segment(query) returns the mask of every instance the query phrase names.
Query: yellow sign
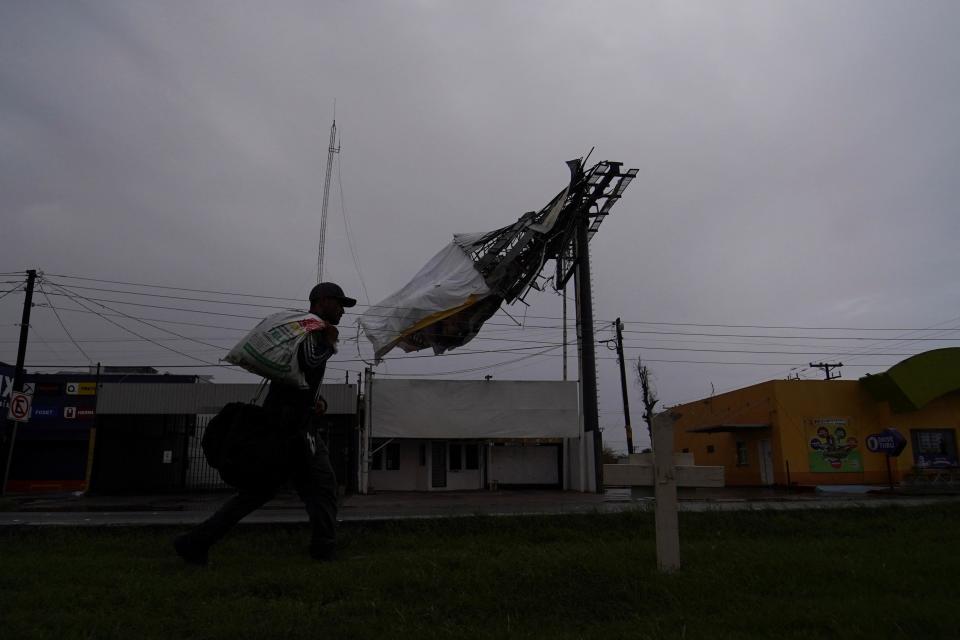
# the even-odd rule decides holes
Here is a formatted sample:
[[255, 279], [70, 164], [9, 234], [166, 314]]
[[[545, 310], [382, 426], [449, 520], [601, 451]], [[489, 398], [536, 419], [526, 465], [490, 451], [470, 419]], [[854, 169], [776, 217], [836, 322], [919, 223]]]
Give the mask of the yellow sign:
[[96, 382], [68, 382], [66, 385], [66, 395], [96, 395]]

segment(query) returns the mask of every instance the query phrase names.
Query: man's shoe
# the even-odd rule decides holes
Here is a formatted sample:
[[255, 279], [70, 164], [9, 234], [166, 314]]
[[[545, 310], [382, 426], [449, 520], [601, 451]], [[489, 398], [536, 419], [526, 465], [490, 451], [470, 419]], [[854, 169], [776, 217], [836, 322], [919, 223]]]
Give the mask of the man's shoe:
[[208, 547], [197, 545], [189, 536], [189, 534], [182, 534], [173, 539], [173, 546], [177, 554], [187, 563], [200, 566], [208, 566]]

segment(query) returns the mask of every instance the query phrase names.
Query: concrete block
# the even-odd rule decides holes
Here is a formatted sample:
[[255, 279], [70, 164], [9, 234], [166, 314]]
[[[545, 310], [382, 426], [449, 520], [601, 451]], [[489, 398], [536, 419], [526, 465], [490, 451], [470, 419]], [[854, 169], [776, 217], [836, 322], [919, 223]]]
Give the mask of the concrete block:
[[[638, 453], [630, 454], [628, 464], [647, 465], [653, 465], [653, 453]], [[695, 466], [693, 453], [681, 453], [673, 453], [673, 464], [676, 466]]]
[[[654, 465], [619, 464], [603, 465], [603, 477], [605, 486], [654, 486]], [[683, 465], [674, 467], [674, 475], [678, 487], [724, 487], [724, 466], [691, 466]]]

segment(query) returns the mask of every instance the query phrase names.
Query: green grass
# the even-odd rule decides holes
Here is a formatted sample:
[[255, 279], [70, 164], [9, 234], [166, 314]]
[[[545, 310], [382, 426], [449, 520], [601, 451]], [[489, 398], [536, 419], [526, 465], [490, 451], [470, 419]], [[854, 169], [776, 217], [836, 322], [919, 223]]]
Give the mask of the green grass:
[[343, 526], [341, 560], [332, 564], [314, 563], [306, 555], [306, 527], [241, 527], [213, 551], [210, 569], [182, 565], [169, 546], [172, 529], [0, 529], [0, 633], [5, 638], [306, 638], [485, 637], [576, 638], [960, 638], [960, 504], [931, 507], [826, 511], [681, 514], [682, 570], [670, 576], [657, 573], [651, 513], [525, 517], [481, 517]]

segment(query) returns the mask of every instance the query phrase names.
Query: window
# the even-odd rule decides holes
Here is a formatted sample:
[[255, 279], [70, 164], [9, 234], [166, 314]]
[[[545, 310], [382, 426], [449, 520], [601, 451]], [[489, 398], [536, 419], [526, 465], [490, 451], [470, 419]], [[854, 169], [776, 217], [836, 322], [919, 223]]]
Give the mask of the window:
[[745, 442], [739, 441], [736, 444], [736, 448], [737, 466], [749, 466], [747, 446]]
[[426, 466], [426, 444], [422, 443], [419, 446], [419, 466]]
[[384, 450], [385, 456], [385, 470], [400, 470], [400, 448], [398, 443], [391, 443], [386, 446]]
[[958, 459], [955, 429], [917, 429], [910, 431], [912, 440], [914, 460], [915, 465], [920, 468], [946, 468], [958, 466]]
[[370, 469], [375, 471], [386, 470], [399, 470], [400, 466], [400, 448], [398, 443], [391, 443], [384, 446], [384, 440], [375, 440], [371, 443], [371, 447], [374, 451], [371, 457]]
[[464, 446], [465, 454], [465, 468], [468, 470], [479, 470], [479, 453], [477, 444], [468, 444]]
[[460, 471], [463, 467], [462, 463], [461, 448], [460, 444], [451, 444], [449, 446], [449, 469], [452, 471]]

